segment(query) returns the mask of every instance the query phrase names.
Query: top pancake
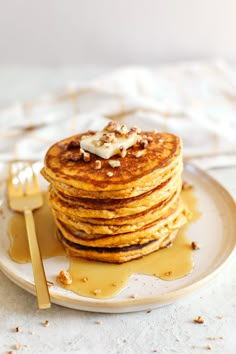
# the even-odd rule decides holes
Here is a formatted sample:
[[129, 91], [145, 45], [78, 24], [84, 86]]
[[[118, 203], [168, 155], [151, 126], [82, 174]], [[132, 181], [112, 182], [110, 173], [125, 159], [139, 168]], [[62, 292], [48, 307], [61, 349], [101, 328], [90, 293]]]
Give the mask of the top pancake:
[[[123, 157], [116, 155], [109, 159], [103, 159], [94, 154], [90, 153], [90, 161], [86, 163], [83, 159], [76, 161], [65, 160], [68, 144], [73, 141], [80, 141], [82, 137], [86, 133], [73, 136], [56, 143], [48, 151], [45, 157], [43, 174], [50, 182], [54, 182], [80, 190], [84, 190], [90, 192], [105, 192], [113, 191], [126, 190], [136, 187], [138, 182], [140, 188], [140, 195], [144, 191], [154, 187], [162, 182], [164, 176], [182, 162], [181, 149], [181, 138], [169, 133], [142, 132], [140, 135], [150, 137], [151, 142], [143, 149], [138, 142], [127, 150], [127, 155]], [[109, 164], [109, 160], [120, 160], [120, 167], [112, 168]], [[95, 160], [101, 160], [102, 165], [101, 169], [95, 169]], [[137, 157], [137, 154], [140, 150], [145, 150], [142, 156]], [[107, 176], [107, 172], [113, 172], [112, 178]], [[73, 152], [79, 151], [79, 147], [74, 147]], [[133, 194], [130, 192], [127, 197]], [[67, 192], [65, 187], [64, 192]]]

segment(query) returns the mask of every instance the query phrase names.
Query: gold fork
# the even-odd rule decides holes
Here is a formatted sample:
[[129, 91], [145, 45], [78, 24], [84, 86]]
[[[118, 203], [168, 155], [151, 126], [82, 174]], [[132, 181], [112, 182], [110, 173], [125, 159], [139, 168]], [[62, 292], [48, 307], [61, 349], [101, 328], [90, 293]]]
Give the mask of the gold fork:
[[38, 183], [36, 174], [31, 164], [17, 163], [12, 163], [9, 167], [8, 190], [8, 196], [10, 208], [16, 211], [24, 213], [29, 247], [33, 271], [36, 291], [38, 306], [41, 309], [49, 308], [51, 306], [49, 293], [40, 251], [38, 243], [32, 211], [42, 206], [43, 202], [42, 194]]

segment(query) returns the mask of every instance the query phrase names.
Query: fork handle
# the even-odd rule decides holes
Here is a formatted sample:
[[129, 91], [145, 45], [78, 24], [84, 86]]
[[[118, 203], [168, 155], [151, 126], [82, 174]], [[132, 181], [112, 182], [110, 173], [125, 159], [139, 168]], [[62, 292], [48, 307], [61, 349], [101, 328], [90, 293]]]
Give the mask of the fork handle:
[[39, 247], [36, 233], [34, 220], [32, 210], [28, 208], [25, 208], [24, 212], [28, 241], [31, 259], [34, 277], [38, 306], [41, 309], [49, 308], [51, 306], [50, 297], [47, 284], [46, 278], [41, 255]]

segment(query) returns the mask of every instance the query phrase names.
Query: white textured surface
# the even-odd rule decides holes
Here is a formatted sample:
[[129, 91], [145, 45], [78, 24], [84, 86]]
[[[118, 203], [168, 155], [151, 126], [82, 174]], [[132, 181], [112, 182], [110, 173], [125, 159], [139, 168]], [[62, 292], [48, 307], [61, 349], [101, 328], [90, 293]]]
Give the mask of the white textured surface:
[[[236, 93], [236, 72], [234, 68], [222, 61], [213, 60], [208, 62], [194, 61], [156, 67], [124, 67], [101, 76], [95, 75], [92, 80], [82, 82], [88, 72], [75, 70], [73, 75], [73, 70], [60, 69], [48, 70], [13, 71], [16, 80], [18, 71], [23, 79], [19, 81], [21, 86], [13, 82], [10, 91], [18, 87], [19, 98], [17, 102], [0, 110], [0, 120], [2, 124], [0, 134], [0, 159], [4, 160], [15, 159], [42, 159], [51, 144], [68, 136], [91, 129], [95, 130], [103, 128], [109, 119], [115, 118], [129, 126], [137, 125], [142, 129], [148, 130], [157, 129], [161, 131], [168, 131], [181, 136], [183, 141], [185, 158], [196, 157], [203, 163], [202, 158], [211, 157], [211, 165], [217, 163], [232, 165], [232, 156], [236, 161], [236, 123], [235, 119], [236, 113], [235, 97]], [[63, 89], [57, 91], [42, 89], [42, 95], [31, 100], [18, 101], [25, 89], [27, 94], [27, 83], [31, 83], [30, 97], [33, 97], [37, 87], [37, 80], [41, 81], [41, 86], [47, 85], [51, 88], [62, 80], [67, 74], [75, 79], [65, 84]], [[7, 68], [2, 83], [5, 97], [9, 83], [3, 84], [13, 73]], [[29, 80], [33, 75], [34, 83]], [[50, 74], [51, 80], [44, 73]]]
[[[234, 354], [236, 350], [236, 340], [235, 336], [236, 326], [236, 259], [234, 259], [210, 285], [202, 290], [174, 304], [147, 313], [143, 312], [126, 314], [102, 314], [88, 313], [69, 309], [54, 305], [48, 310], [37, 310], [35, 297], [16, 286], [0, 272], [0, 354], [13, 350], [18, 342], [22, 344], [22, 350], [17, 352], [30, 353], [72, 353], [93, 354], [97, 353], [114, 354], [152, 353], [169, 354], [173, 353], [182, 354], [196, 354], [209, 352], [207, 345], [212, 344], [212, 353], [221, 354]], [[18, 70], [11, 78], [9, 73], [0, 70], [0, 100], [3, 102], [7, 100], [19, 98], [17, 93], [23, 87], [22, 95], [33, 95], [39, 89], [39, 71], [32, 69], [26, 80], [26, 76]], [[236, 168], [211, 170], [211, 174], [221, 181], [232, 193], [236, 198]], [[42, 90], [52, 87], [55, 79], [54, 75], [47, 81], [44, 70], [42, 76], [46, 79], [40, 83]], [[200, 314], [205, 320], [205, 324], [193, 324], [193, 319]], [[57, 79], [59, 83], [69, 77], [58, 70]], [[44, 320], [49, 320], [49, 327], [43, 327]], [[22, 330], [18, 333], [14, 332], [17, 325]], [[66, 72], [74, 73], [71, 68]], [[214, 336], [215, 340], [207, 339]], [[101, 325], [95, 322], [102, 321]], [[221, 314], [222, 318], [218, 318]]]

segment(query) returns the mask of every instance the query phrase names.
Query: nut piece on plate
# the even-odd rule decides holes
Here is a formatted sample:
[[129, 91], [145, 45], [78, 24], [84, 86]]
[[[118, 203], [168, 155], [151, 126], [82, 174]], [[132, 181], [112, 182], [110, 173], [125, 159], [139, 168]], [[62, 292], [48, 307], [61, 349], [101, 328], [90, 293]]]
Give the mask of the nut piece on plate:
[[200, 247], [199, 243], [198, 243], [194, 241], [191, 243], [191, 246], [194, 251], [195, 250], [199, 250], [200, 248]]
[[58, 280], [63, 284], [65, 285], [69, 285], [72, 284], [72, 278], [71, 274], [67, 271], [61, 270], [58, 276]]

